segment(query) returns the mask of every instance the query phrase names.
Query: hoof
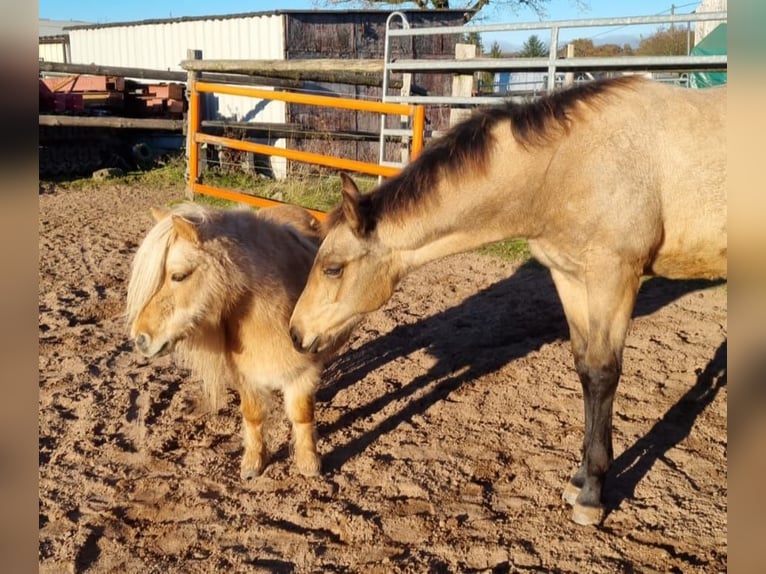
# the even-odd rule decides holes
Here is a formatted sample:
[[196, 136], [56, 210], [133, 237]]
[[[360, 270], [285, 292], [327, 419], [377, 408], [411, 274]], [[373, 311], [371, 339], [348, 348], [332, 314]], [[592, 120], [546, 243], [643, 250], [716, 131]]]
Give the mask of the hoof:
[[562, 494], [562, 498], [564, 502], [571, 506], [575, 505], [577, 497], [580, 493], [581, 489], [572, 483], [568, 481]]
[[262, 475], [264, 468], [242, 468], [240, 474], [242, 481], [248, 481], [256, 478]]
[[254, 479], [262, 475], [267, 465], [268, 459], [267, 455], [263, 454], [259, 456], [246, 456], [242, 459], [240, 476], [243, 481]]
[[603, 518], [604, 510], [602, 506], [587, 506], [575, 503], [573, 506], [572, 519], [576, 524], [587, 526], [600, 524]]
[[321, 459], [317, 456], [310, 457], [306, 457], [301, 460], [296, 460], [296, 465], [300, 474], [307, 477], [315, 477], [320, 475], [321, 463]]

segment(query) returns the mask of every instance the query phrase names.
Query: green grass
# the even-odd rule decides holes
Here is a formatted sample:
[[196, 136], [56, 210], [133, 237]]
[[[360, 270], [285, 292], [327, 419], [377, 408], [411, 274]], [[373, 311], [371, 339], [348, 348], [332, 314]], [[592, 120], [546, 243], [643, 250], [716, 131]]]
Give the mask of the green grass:
[[[214, 172], [205, 172], [204, 177], [204, 182], [211, 186], [234, 190], [287, 203], [297, 204], [304, 207], [324, 211], [328, 211], [340, 202], [340, 179], [336, 176], [310, 176], [292, 175], [282, 180], [275, 180], [244, 174], [222, 174]], [[362, 191], [367, 191], [373, 188], [377, 182], [376, 178], [361, 176], [354, 179]]]
[[497, 257], [507, 261], [523, 261], [529, 259], [531, 256], [527, 242], [521, 239], [513, 239], [511, 240], [506, 240], [490, 244], [482, 247], [477, 250], [478, 253]]

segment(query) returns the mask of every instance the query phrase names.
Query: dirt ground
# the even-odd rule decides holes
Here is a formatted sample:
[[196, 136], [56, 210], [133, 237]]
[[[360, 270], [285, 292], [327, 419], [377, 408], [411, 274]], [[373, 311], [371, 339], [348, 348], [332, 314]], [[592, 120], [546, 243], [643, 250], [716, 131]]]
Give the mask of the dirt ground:
[[241, 440], [237, 398], [233, 392], [220, 413], [206, 411], [198, 385], [168, 357], [148, 362], [132, 350], [122, 319], [130, 259], [152, 222], [147, 209], [183, 197], [179, 189], [144, 189], [112, 183], [90, 190], [41, 185], [39, 201], [39, 564], [41, 572], [195, 573], [200, 572], [683, 572], [724, 572], [727, 568], [727, 286], [651, 279], [642, 288], [624, 358], [624, 371], [615, 406], [615, 461], [605, 490], [610, 512], [601, 528], [574, 526], [560, 495], [577, 462], [582, 435], [582, 403], [562, 311], [547, 271], [532, 263], [512, 264], [486, 255], [466, 254], [432, 264], [407, 277], [389, 304], [363, 321], [343, 353], [328, 366], [318, 398], [318, 431], [324, 471], [320, 478], [304, 479], [290, 465], [287, 422], [278, 408], [269, 443], [276, 455], [263, 477], [245, 484], [239, 479]]

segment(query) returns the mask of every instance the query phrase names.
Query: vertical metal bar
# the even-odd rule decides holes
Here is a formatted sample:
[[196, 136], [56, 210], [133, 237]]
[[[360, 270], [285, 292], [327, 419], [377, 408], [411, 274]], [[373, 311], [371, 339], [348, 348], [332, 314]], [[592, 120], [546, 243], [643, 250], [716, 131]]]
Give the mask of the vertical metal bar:
[[425, 119], [425, 108], [423, 105], [414, 106], [414, 112], [412, 115], [412, 129], [413, 133], [412, 146], [410, 157], [410, 161], [416, 159], [422, 151], [424, 143]]
[[[385, 27], [384, 52], [383, 69], [382, 88], [381, 101], [386, 103], [389, 86], [389, 74], [388, 65], [390, 62], [390, 37], [388, 33], [393, 17], [399, 17], [402, 22], [402, 27], [409, 30], [409, 23], [406, 17], [402, 12], [394, 11], [387, 17]], [[385, 134], [386, 114], [381, 114], [380, 119], [379, 154], [379, 164], [385, 163]], [[379, 183], [382, 183], [382, 177], [379, 177]]]
[[[194, 187], [199, 178], [199, 145], [196, 141], [196, 137], [200, 127], [200, 95], [196, 88], [198, 73], [194, 71], [188, 71], [186, 88], [188, 101], [187, 122], [186, 154], [187, 158], [187, 182], [186, 195], [188, 199], [193, 199], [194, 193]], [[187, 59], [202, 59], [202, 50], [187, 50]]]
[[557, 58], [557, 47], [559, 34], [559, 30], [558, 26], [551, 26], [551, 36], [549, 50], [549, 60], [548, 71], [547, 92], [549, 93], [555, 89], [555, 81], [556, 67], [555, 62]]

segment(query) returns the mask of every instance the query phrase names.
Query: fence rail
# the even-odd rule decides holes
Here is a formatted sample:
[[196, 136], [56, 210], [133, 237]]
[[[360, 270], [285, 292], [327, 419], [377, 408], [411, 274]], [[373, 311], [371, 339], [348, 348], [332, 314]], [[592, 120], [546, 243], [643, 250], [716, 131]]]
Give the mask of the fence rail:
[[[563, 58], [558, 56], [560, 31], [567, 29], [664, 24], [674, 25], [701, 22], [728, 21], [727, 12], [709, 12], [677, 15], [549, 21], [525, 23], [411, 28], [403, 12], [393, 12], [387, 23], [384, 62], [384, 86], [388, 85], [391, 73], [460, 73], [486, 71], [502, 72], [507, 71], [547, 72], [547, 91], [552, 91], [556, 86], [556, 72], [623, 71], [726, 71], [728, 62], [728, 55], [690, 56], [638, 56]], [[466, 60], [452, 59], [408, 59], [398, 56], [395, 61], [391, 55], [390, 43], [393, 38], [412, 38], [416, 36], [497, 32], [519, 32], [549, 30], [549, 53], [547, 58], [474, 58]], [[458, 96], [436, 95], [390, 95], [385, 89], [383, 99], [387, 102], [429, 104], [483, 104], [496, 102], [497, 98], [476, 96], [468, 98]], [[392, 27], [396, 21], [399, 17], [401, 28]]]
[[[199, 81], [197, 75], [200, 67], [199, 63], [189, 74], [187, 85], [189, 102], [187, 143], [188, 157], [188, 178], [187, 195], [199, 193], [262, 207], [278, 205], [283, 202], [271, 199], [207, 185], [201, 181], [199, 153], [201, 144], [215, 145], [242, 151], [285, 158], [291, 160], [383, 177], [394, 176], [401, 168], [291, 149], [204, 133], [201, 118], [200, 97], [202, 93], [224, 94], [316, 106], [410, 117], [412, 121], [410, 157], [415, 158], [422, 151], [425, 123], [425, 112], [423, 107], [418, 105], [375, 102], [336, 97], [281, 91], [274, 91], [228, 84]], [[325, 213], [315, 210], [308, 210], [321, 220]]]

